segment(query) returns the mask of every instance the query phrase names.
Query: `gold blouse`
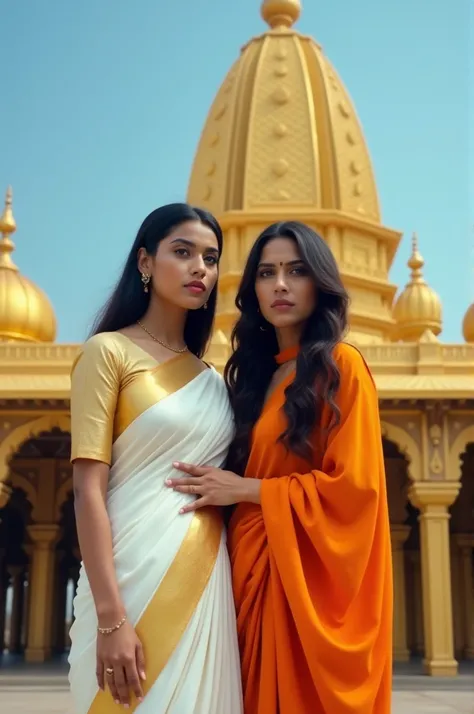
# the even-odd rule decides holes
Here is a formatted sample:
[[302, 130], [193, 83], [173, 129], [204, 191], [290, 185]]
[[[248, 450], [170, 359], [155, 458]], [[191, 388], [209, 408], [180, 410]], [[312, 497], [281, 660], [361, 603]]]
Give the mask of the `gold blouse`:
[[81, 458], [96, 460], [111, 465], [113, 443], [139, 415], [162, 399], [185, 385], [208, 367], [188, 351], [160, 364], [150, 355], [126, 336], [118, 332], [96, 334], [86, 342], [73, 365], [71, 375], [71, 461]]

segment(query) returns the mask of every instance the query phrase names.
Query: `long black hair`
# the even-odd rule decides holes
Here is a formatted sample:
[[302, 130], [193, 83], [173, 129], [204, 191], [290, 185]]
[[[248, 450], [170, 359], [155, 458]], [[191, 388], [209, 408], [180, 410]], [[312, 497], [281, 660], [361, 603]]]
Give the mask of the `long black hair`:
[[[91, 331], [92, 335], [102, 332], [115, 331], [133, 324], [142, 317], [148, 308], [151, 292], [145, 293], [142, 284], [137, 262], [139, 249], [144, 248], [149, 255], [155, 255], [160, 242], [165, 238], [179, 225], [188, 221], [198, 221], [210, 228], [216, 236], [220, 256], [222, 252], [223, 240], [222, 231], [215, 217], [205, 210], [183, 203], [174, 203], [157, 208], [146, 217], [139, 229], [127, 259], [121, 276], [109, 299], [98, 315]], [[206, 310], [189, 310], [185, 324], [184, 339], [188, 349], [198, 357], [202, 357], [206, 349], [212, 330], [216, 306], [217, 285], [209, 296]]]
[[301, 257], [314, 280], [317, 292], [316, 307], [305, 326], [296, 363], [296, 377], [286, 389], [284, 410], [288, 426], [280, 438], [291, 451], [306, 458], [311, 454], [310, 437], [319, 420], [323, 404], [328, 403], [332, 411], [331, 428], [338, 423], [340, 416], [335, 399], [340, 383], [340, 375], [333, 356], [334, 347], [342, 340], [347, 326], [349, 298], [342, 282], [335, 258], [323, 238], [305, 224], [295, 221], [274, 223], [262, 232], [250, 251], [236, 299], [236, 305], [241, 314], [233, 330], [232, 337], [233, 353], [226, 366], [224, 374], [235, 415], [236, 431], [228, 462], [239, 474], [245, 469], [250, 447], [250, 438], [253, 427], [260, 415], [271, 379], [277, 367], [275, 357], [279, 350], [275, 330], [261, 315], [255, 288], [258, 268], [264, 246], [274, 238], [285, 237], [294, 241]]

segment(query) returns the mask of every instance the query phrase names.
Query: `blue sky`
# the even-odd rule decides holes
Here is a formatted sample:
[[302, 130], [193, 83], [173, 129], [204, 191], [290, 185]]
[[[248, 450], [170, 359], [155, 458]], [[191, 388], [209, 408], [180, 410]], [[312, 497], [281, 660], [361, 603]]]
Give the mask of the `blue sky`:
[[[265, 29], [259, 13], [260, 0], [95, 0], [0, 0], [1, 41], [0, 192], [12, 183], [17, 224], [15, 263], [47, 292], [56, 310], [59, 341], [82, 341], [90, 321], [113, 285], [142, 218], [157, 205], [185, 198], [188, 179], [199, 135], [216, 91], [244, 42]], [[400, 0], [384, 3], [374, 0], [320, 2], [305, 0], [298, 29], [317, 38], [342, 78], [355, 103], [373, 159], [385, 224], [405, 233], [390, 279], [402, 286], [407, 281], [411, 231], [418, 231], [426, 278], [442, 297], [444, 308], [443, 341], [460, 341], [462, 316], [474, 296], [474, 19], [468, 0]]]

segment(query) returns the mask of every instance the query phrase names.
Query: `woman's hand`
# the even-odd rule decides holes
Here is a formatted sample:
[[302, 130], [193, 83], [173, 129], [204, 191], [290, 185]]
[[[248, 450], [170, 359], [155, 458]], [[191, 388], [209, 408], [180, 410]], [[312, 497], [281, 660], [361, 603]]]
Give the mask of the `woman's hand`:
[[141, 682], [145, 680], [145, 663], [142, 645], [132, 625], [126, 621], [119, 629], [108, 635], [97, 633], [97, 679], [99, 687], [104, 690], [107, 684], [116, 703], [128, 708], [130, 704], [130, 696], [133, 692], [139, 701], [143, 700], [143, 692]]
[[189, 475], [184, 477], [166, 480], [166, 484], [178, 492], [200, 496], [196, 501], [181, 509], [179, 513], [186, 513], [207, 506], [228, 506], [240, 502], [246, 501], [260, 503], [260, 482], [256, 479], [243, 478], [232, 472], [212, 467], [200, 467], [175, 461], [173, 467]]

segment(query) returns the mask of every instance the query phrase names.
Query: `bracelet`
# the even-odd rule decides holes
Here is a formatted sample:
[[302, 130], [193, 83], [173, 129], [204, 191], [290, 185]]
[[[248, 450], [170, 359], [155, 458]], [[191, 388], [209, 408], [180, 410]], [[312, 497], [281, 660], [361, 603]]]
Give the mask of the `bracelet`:
[[97, 631], [102, 635], [109, 635], [121, 628], [126, 621], [127, 620], [126, 616], [124, 616], [117, 625], [114, 626], [110, 628], [103, 628], [97, 627]]

